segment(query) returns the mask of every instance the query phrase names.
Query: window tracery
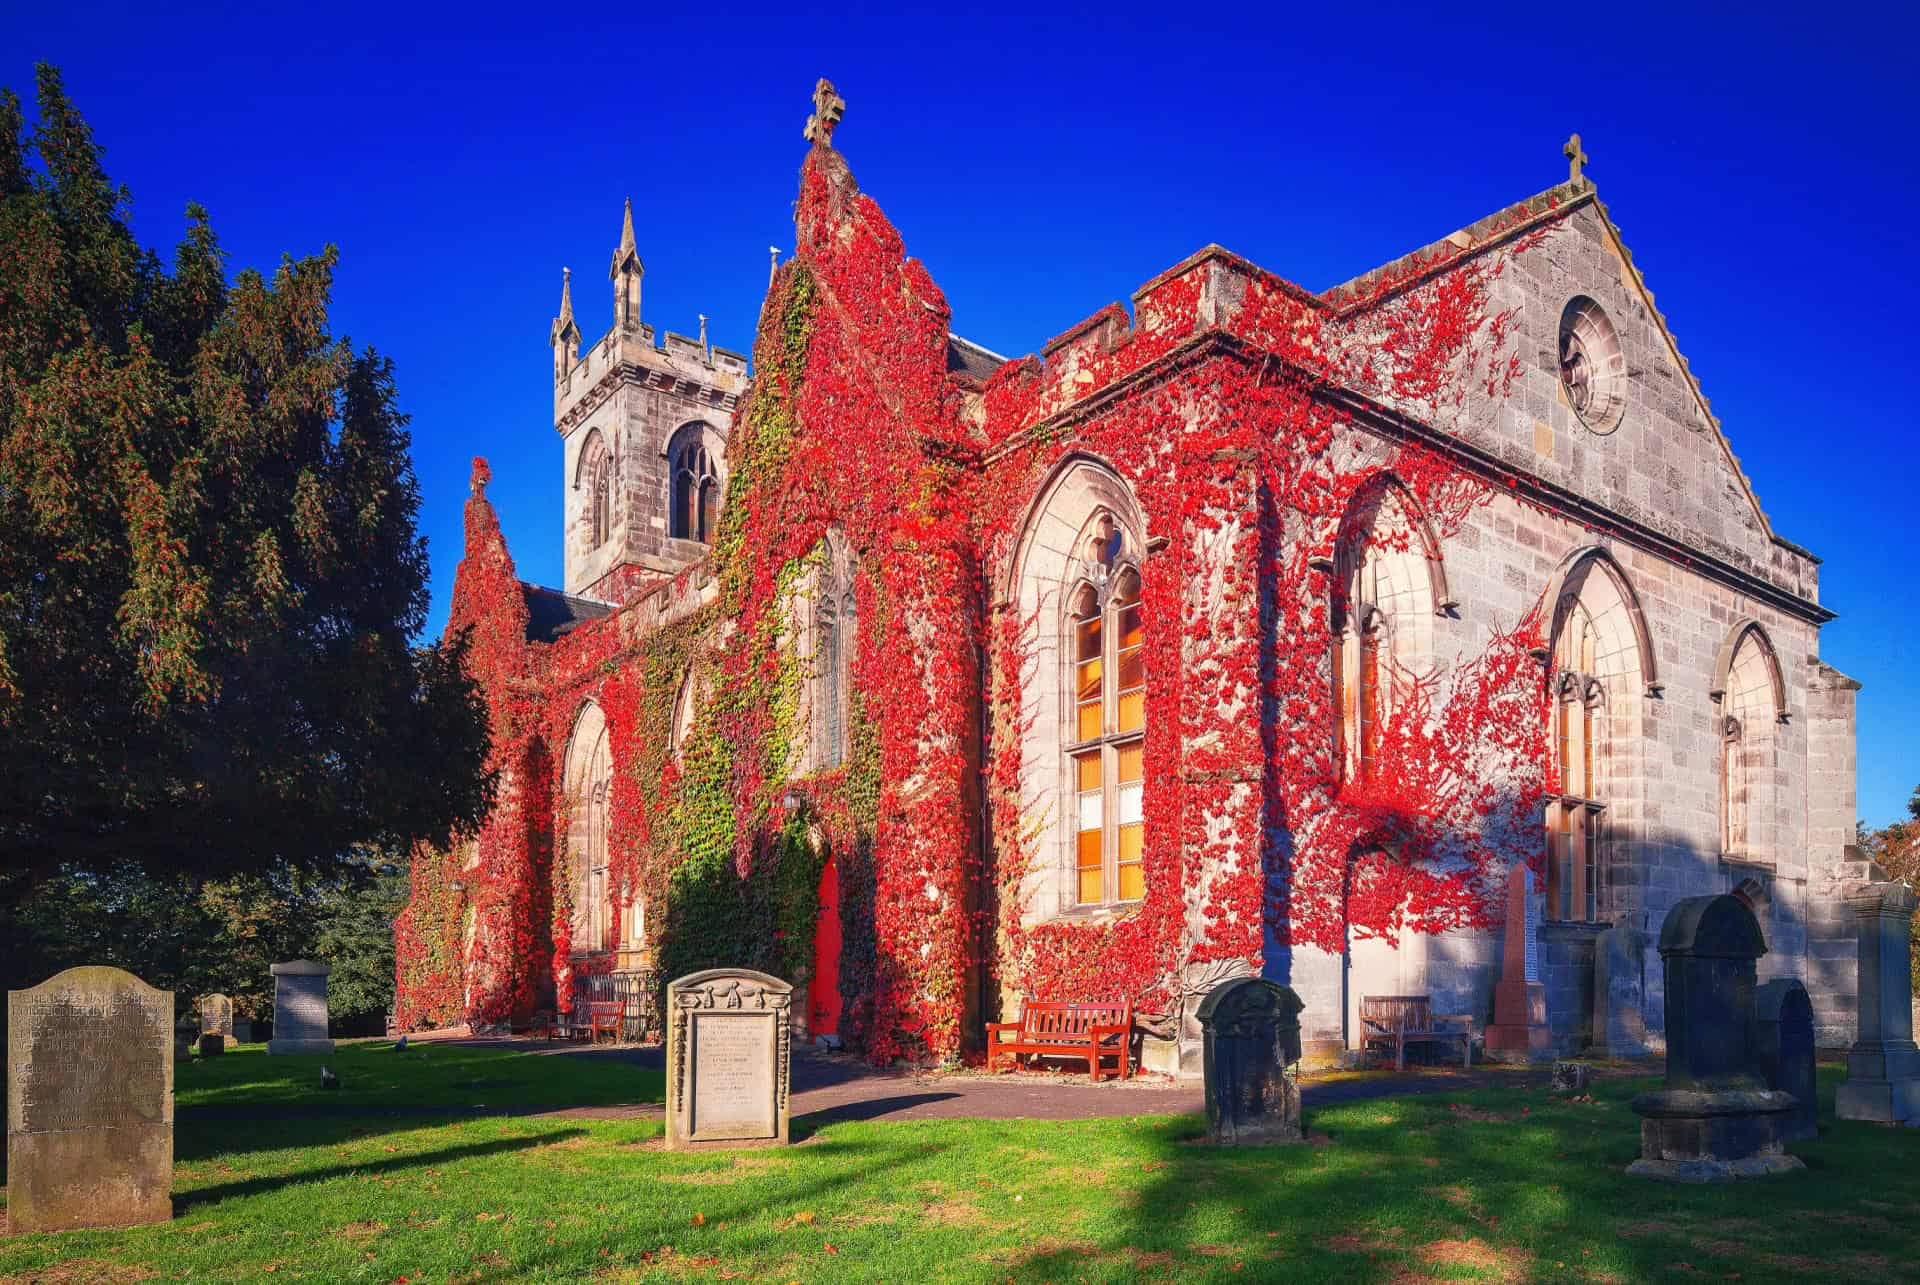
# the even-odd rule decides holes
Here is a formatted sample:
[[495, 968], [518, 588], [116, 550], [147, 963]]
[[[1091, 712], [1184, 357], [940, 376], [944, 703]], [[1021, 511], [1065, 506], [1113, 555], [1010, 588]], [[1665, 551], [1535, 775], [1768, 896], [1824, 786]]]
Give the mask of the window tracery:
[[1109, 513], [1097, 514], [1084, 540], [1079, 582], [1071, 594], [1068, 684], [1074, 696], [1067, 735], [1075, 802], [1075, 901], [1082, 906], [1139, 900], [1145, 893], [1143, 857], [1144, 623], [1138, 563], [1125, 554], [1125, 532]]
[[671, 480], [670, 515], [670, 533], [673, 537], [710, 543], [716, 531], [721, 494], [719, 477], [703, 436], [703, 425], [692, 424], [678, 432], [668, 454]]

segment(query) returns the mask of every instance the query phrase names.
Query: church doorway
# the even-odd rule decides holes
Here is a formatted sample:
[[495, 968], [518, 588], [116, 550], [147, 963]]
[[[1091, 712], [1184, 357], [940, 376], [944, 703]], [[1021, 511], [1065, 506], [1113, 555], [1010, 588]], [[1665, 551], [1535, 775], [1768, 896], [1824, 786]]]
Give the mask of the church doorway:
[[823, 867], [818, 888], [817, 917], [814, 936], [814, 961], [809, 986], [809, 1032], [816, 1039], [826, 1035], [838, 1036], [841, 1012], [840, 971], [842, 932], [839, 904], [839, 879], [836, 856], [830, 853]]

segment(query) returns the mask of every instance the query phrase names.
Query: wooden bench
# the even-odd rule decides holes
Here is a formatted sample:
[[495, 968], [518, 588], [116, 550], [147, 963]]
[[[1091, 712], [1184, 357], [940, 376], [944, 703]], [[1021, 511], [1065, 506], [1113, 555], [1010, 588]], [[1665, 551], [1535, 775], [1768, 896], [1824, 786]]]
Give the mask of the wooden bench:
[[[1016, 1067], [1025, 1056], [1054, 1056], [1087, 1060], [1092, 1079], [1097, 1082], [1109, 1073], [1125, 1079], [1130, 1075], [1131, 1002], [1084, 1003], [1030, 1001], [1024, 1002], [1018, 1023], [990, 1023], [987, 1027], [989, 1073], [995, 1070], [1000, 1058], [1011, 1057]], [[1103, 1072], [1102, 1060], [1117, 1060], [1117, 1072]]]
[[[1359, 1001], [1364, 1049], [1391, 1047], [1394, 1051], [1396, 1070], [1405, 1070], [1405, 1047], [1412, 1043], [1460, 1043], [1463, 1050], [1463, 1065], [1470, 1068], [1473, 1025], [1471, 1016], [1462, 1014], [1432, 1014], [1430, 996], [1365, 996]], [[1459, 1027], [1441, 1026], [1436, 1023], [1460, 1023]]]

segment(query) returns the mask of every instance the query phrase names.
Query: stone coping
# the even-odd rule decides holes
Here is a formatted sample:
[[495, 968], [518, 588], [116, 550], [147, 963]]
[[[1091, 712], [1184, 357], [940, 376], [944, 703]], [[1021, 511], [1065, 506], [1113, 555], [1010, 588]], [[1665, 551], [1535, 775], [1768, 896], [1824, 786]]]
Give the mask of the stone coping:
[[300, 976], [328, 976], [331, 971], [331, 964], [322, 961], [306, 960], [298, 960], [270, 965], [270, 974], [277, 977], [285, 975]]

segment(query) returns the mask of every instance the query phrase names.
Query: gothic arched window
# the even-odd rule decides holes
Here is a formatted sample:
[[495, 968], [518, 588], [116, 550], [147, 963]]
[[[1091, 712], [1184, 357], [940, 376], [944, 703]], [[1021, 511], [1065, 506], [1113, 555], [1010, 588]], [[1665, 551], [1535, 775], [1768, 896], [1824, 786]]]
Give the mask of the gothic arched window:
[[832, 768], [844, 761], [850, 747], [854, 698], [852, 670], [857, 653], [859, 617], [856, 584], [858, 565], [840, 527], [831, 527], [812, 555], [809, 581], [800, 596], [811, 601], [812, 627], [811, 680], [809, 702], [811, 741], [810, 770]]
[[1428, 530], [1399, 484], [1386, 478], [1364, 487], [1354, 500], [1337, 537], [1332, 608], [1331, 670], [1334, 694], [1336, 768], [1343, 780], [1372, 781], [1380, 767], [1386, 725], [1395, 705], [1395, 682], [1425, 664], [1431, 651], [1439, 557]]
[[598, 548], [611, 538], [613, 477], [614, 471], [612, 454], [600, 432], [593, 429], [582, 448], [576, 473], [576, 485], [584, 491], [584, 519], [591, 548]]
[[1784, 690], [1773, 649], [1759, 625], [1745, 621], [1735, 629], [1718, 662], [1714, 698], [1720, 704], [1721, 762], [1721, 852], [1724, 857], [1763, 864], [1773, 859], [1776, 726], [1785, 718]]
[[1082, 581], [1071, 590], [1066, 678], [1074, 699], [1066, 737], [1075, 793], [1075, 899], [1080, 905], [1139, 900], [1145, 892], [1143, 856], [1144, 618], [1138, 565], [1125, 554], [1125, 532], [1110, 514], [1097, 514], [1083, 540]]
[[600, 951], [616, 948], [620, 934], [620, 917], [616, 903], [621, 890], [611, 886], [609, 852], [611, 761], [605, 718], [597, 704], [588, 703], [577, 719], [568, 752], [566, 787], [570, 818], [566, 837], [577, 877], [575, 950]]
[[670, 532], [673, 537], [711, 543], [716, 528], [720, 495], [719, 479], [698, 426], [691, 426], [691, 431], [683, 429], [669, 455], [672, 482]]

